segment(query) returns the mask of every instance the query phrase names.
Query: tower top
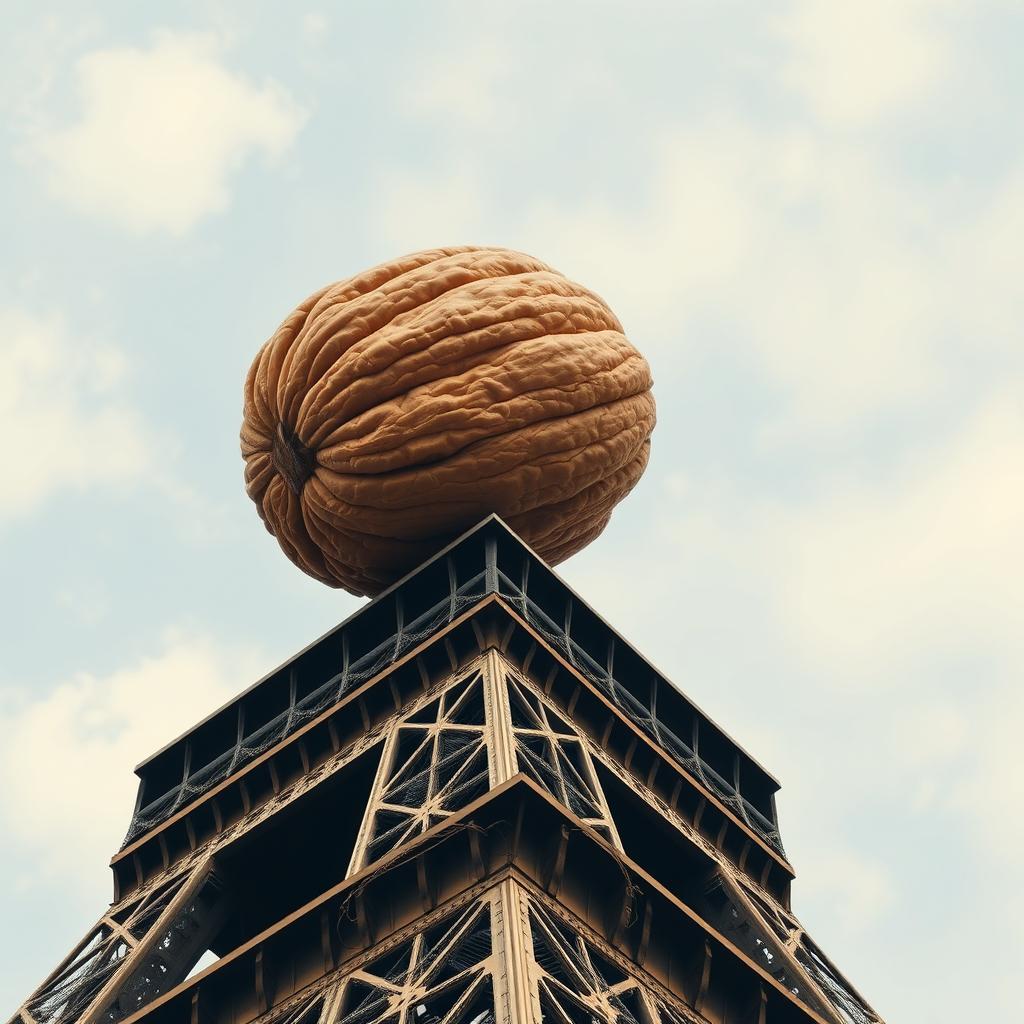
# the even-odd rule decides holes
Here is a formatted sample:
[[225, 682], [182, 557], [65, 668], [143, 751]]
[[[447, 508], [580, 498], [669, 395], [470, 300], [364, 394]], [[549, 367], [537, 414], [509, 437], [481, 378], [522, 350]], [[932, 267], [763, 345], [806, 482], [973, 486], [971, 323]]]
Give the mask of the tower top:
[[93, 928], [17, 1011], [16, 1024], [878, 1024], [879, 1018], [814, 943], [790, 909], [791, 871], [774, 820], [776, 781], [588, 606], [496, 516], [490, 516], [335, 628], [140, 765], [139, 798], [127, 841], [112, 860], [114, 899]]
[[[491, 595], [508, 617], [511, 641], [517, 619], [542, 635], [554, 657], [595, 684], [643, 733], [662, 746], [694, 780], [728, 808], [784, 862], [774, 802], [779, 782], [598, 614], [497, 516], [490, 515], [356, 612], [137, 766], [139, 792], [125, 847], [196, 800], [227, 777], [373, 679], [408, 657], [417, 645], [441, 629], [458, 625], [461, 612]], [[462, 639], [458, 628], [450, 644]]]

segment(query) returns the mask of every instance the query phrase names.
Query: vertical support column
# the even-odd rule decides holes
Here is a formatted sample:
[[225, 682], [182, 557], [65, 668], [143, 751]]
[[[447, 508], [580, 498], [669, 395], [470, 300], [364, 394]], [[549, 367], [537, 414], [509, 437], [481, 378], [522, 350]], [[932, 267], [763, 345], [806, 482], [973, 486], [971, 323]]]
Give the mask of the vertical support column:
[[385, 739], [382, 753], [357, 837], [346, 873], [346, 877], [353, 875], [364, 866], [368, 849], [373, 837], [373, 829], [378, 807], [392, 772], [398, 740], [399, 732], [397, 724], [389, 733]]
[[581, 755], [588, 771], [588, 781], [591, 783], [598, 807], [604, 818], [604, 822], [607, 826], [611, 839], [611, 844], [619, 850], [624, 852], [624, 847], [593, 761], [585, 743], [580, 742]]
[[341, 1006], [345, 988], [345, 984], [336, 984], [333, 988], [328, 990], [321, 1007], [321, 1010], [317, 1024], [333, 1024], [340, 1019]]
[[[502, 711], [494, 706], [495, 694], [500, 701], [500, 687], [486, 654], [439, 682], [439, 688], [421, 696], [387, 724], [382, 753], [347, 873], [353, 875], [384, 851], [374, 849], [378, 838], [388, 836], [384, 845], [388, 851], [404, 844], [463, 806], [471, 796], [458, 794], [467, 784], [477, 796], [484, 782], [493, 787], [496, 770], [490, 723], [502, 721]], [[379, 835], [375, 835], [375, 821], [380, 823]], [[470, 775], [462, 772], [467, 766], [472, 768]]]
[[495, 538], [489, 536], [485, 541], [485, 592], [490, 594], [499, 592], [497, 560], [497, 542]]
[[513, 879], [507, 877], [499, 886], [495, 903], [494, 936], [497, 964], [494, 974], [496, 1024], [541, 1024], [541, 1016], [537, 976], [525, 893]]
[[[510, 669], [504, 655], [493, 648], [486, 653], [486, 672], [492, 692], [489, 707], [493, 707], [491, 750], [496, 752], [491, 762], [500, 764], [497, 775], [492, 774], [491, 785], [495, 786], [521, 771], [531, 777], [567, 807], [579, 814], [578, 807], [571, 798], [570, 791], [581, 792], [595, 813], [580, 815], [587, 825], [608, 831], [605, 837], [620, 851], [623, 846], [588, 746], [572, 719], [571, 712], [558, 709], [550, 698], [544, 696], [536, 681], [522, 673], [521, 693], [529, 693], [537, 719], [533, 726], [518, 727], [513, 723], [509, 680]], [[538, 757], [518, 752], [517, 731], [519, 735], [542, 739], [546, 742], [547, 754]], [[517, 676], [516, 669], [511, 669], [513, 679]]]
[[[161, 912], [142, 938], [134, 943], [116, 971], [90, 1001], [78, 1018], [79, 1024], [95, 1024], [107, 1016], [129, 982], [133, 979], [140, 968], [145, 968], [147, 960], [155, 951], [159, 957], [160, 944], [179, 916], [185, 913], [191, 904], [200, 905], [199, 897], [204, 884], [212, 879], [212, 857], [208, 855], [200, 859], [182, 886]], [[204, 908], [207, 916], [198, 918], [195, 923], [205, 940], [212, 942], [223, 920], [225, 905], [215, 903]], [[171, 964], [172, 969], [177, 969], [181, 972], [171, 983], [176, 984], [186, 972], [179, 964]], [[202, 950], [201, 945], [195, 954], [197, 960]]]
[[511, 714], [502, 659], [497, 650], [493, 648], [484, 653], [482, 670], [485, 690], [485, 704], [487, 719], [487, 742], [490, 752], [489, 764], [490, 784], [492, 788], [501, 784], [516, 774], [515, 739], [513, 732]]

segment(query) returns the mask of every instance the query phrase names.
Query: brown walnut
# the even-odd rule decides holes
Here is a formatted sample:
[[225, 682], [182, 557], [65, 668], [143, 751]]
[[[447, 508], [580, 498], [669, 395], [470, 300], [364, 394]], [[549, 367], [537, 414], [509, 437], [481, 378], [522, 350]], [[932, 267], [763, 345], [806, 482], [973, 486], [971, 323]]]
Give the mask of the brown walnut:
[[241, 434], [246, 486], [266, 526], [292, 561], [313, 577], [356, 594], [374, 595], [488, 513], [496, 512], [546, 560], [555, 564], [582, 548], [603, 530], [616, 503], [632, 489], [646, 466], [655, 414], [650, 367], [623, 334], [619, 320], [599, 297], [531, 257], [505, 249], [466, 247], [432, 250], [403, 257], [322, 289], [299, 306], [260, 350], [247, 376]]

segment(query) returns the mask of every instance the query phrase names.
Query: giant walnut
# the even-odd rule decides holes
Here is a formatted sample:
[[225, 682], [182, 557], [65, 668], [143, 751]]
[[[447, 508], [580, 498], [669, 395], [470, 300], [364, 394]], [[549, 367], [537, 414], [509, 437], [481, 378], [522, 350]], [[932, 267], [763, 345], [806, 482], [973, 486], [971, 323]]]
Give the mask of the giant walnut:
[[290, 315], [260, 350], [246, 378], [241, 441], [247, 492], [286, 555], [305, 572], [331, 586], [372, 597], [488, 513], [497, 513], [546, 561], [557, 564], [601, 534], [616, 504], [634, 487], [646, 466], [655, 415], [650, 369], [604, 300], [532, 257], [506, 249], [463, 247], [428, 250], [391, 261], [314, 293]]

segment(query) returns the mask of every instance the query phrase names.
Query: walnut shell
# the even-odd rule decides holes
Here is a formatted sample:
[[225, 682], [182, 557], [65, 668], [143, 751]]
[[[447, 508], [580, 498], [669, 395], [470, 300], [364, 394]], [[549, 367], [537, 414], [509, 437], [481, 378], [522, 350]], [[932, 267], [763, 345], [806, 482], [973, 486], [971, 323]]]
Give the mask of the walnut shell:
[[646, 466], [655, 413], [649, 365], [622, 333], [620, 322], [600, 298], [530, 256], [504, 249], [465, 247], [429, 250], [397, 259], [316, 292], [288, 317], [257, 355], [246, 379], [241, 437], [247, 491], [286, 555], [307, 574], [356, 594], [375, 595], [485, 515], [495, 511], [549, 563], [562, 561], [601, 534], [616, 503], [632, 489]]

